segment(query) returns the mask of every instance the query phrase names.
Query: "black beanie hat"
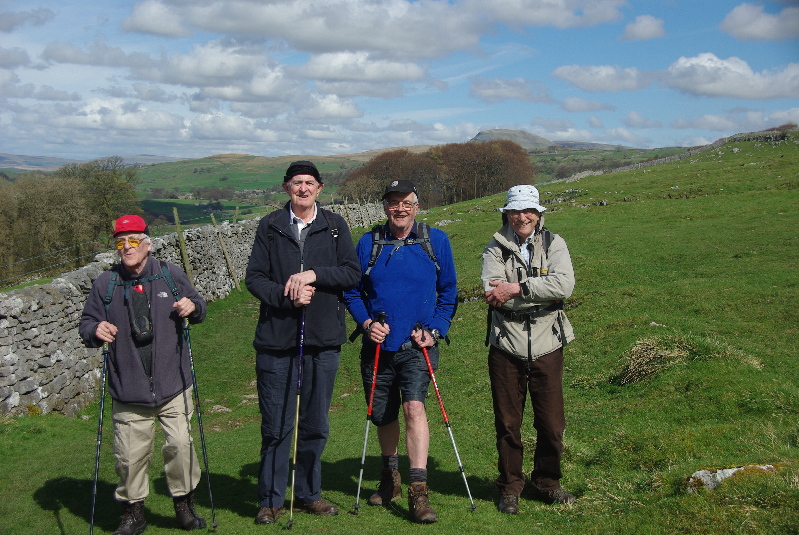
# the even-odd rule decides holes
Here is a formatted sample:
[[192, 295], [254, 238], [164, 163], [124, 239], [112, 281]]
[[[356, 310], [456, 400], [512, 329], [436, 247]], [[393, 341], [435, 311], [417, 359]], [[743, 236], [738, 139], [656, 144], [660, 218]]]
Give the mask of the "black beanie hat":
[[313, 163], [309, 161], [296, 161], [291, 163], [284, 178], [284, 182], [288, 181], [296, 175], [309, 175], [314, 176], [321, 184], [322, 182], [319, 171]]

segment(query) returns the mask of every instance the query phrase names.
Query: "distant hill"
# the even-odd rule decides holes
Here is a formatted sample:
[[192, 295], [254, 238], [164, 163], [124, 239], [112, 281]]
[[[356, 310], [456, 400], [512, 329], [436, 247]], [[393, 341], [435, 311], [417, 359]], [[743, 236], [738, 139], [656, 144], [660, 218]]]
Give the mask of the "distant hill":
[[[63, 158], [39, 156], [19, 155], [0, 153], [0, 168], [8, 168], [17, 169], [25, 171], [53, 171], [68, 164], [81, 164], [91, 160], [80, 160]], [[159, 163], [180, 161], [183, 158], [176, 158], [152, 155], [129, 155], [121, 157], [127, 165], [147, 165]]]
[[499, 129], [490, 129], [492, 130], [482, 131], [469, 141], [476, 142], [483, 142], [501, 140], [509, 140], [516, 143], [526, 150], [547, 148], [555, 144], [553, 141], [526, 131], [521, 130]]
[[629, 148], [622, 145], [615, 145], [574, 141], [553, 141], [548, 139], [523, 130], [499, 129], [490, 129], [492, 130], [482, 131], [469, 141], [476, 142], [482, 142], [498, 140], [509, 140], [516, 143], [526, 150], [536, 150], [545, 149], [554, 146], [563, 147], [572, 150], [582, 151], [589, 150], [623, 150]]

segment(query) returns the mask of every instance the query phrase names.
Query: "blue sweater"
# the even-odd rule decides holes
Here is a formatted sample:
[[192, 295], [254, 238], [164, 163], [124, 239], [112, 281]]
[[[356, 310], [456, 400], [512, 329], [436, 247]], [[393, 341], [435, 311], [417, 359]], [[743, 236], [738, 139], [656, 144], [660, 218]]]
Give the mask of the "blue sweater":
[[[420, 244], [401, 246], [385, 245], [371, 271], [369, 276], [364, 275], [354, 289], [345, 292], [344, 297], [348, 310], [360, 327], [369, 318], [375, 319], [379, 312], [386, 312], [390, 333], [381, 348], [390, 351], [397, 351], [403, 343], [408, 341], [415, 325], [418, 321], [427, 329], [437, 329], [446, 336], [457, 307], [457, 283], [452, 251], [448, 237], [442, 230], [430, 227], [430, 239], [441, 270], [437, 277], [435, 265]], [[363, 273], [367, 271], [372, 245], [371, 231], [360, 237], [356, 251]], [[409, 237], [417, 238], [416, 223]], [[394, 239], [388, 232], [387, 239]]]

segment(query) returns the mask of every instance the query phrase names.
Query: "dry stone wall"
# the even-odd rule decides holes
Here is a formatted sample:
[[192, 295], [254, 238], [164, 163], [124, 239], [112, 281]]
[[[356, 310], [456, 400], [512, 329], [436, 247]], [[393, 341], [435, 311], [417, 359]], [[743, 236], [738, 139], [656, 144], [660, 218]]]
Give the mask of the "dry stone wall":
[[[103, 357], [99, 349], [87, 349], [82, 345], [77, 328], [86, 298], [94, 280], [118, 259], [115, 251], [98, 254], [93, 262], [77, 270], [67, 273], [47, 284], [29, 287], [0, 294], [0, 415], [36, 415], [54, 411], [73, 416], [97, 397]], [[226, 222], [185, 230], [183, 234], [191, 273], [196, 288], [207, 301], [224, 298], [235, 288], [235, 280], [243, 281], [259, 218], [232, 224]], [[363, 205], [334, 205], [327, 208], [342, 215], [351, 228], [366, 228], [385, 218], [380, 204]], [[178, 233], [153, 238], [152, 257], [183, 266]]]

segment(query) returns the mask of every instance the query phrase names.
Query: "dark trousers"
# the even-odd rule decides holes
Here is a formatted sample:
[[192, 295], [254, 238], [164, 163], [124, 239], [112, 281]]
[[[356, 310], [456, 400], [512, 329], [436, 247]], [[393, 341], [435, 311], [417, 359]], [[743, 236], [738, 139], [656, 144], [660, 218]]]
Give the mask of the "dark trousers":
[[508, 354], [492, 345], [489, 350], [488, 363], [494, 412], [499, 476], [496, 483], [501, 494], [520, 495], [524, 487], [523, 446], [521, 429], [528, 390], [533, 408], [533, 425], [537, 433], [531, 478], [531, 484], [539, 490], [547, 491], [559, 488], [562, 475], [560, 466], [563, 450], [562, 440], [565, 427], [564, 405], [562, 384], [563, 370], [563, 353], [561, 348], [530, 362]]
[[[262, 422], [261, 427], [262, 441], [258, 483], [258, 498], [260, 507], [278, 508], [284, 505], [290, 465], [298, 382], [298, 355], [295, 351], [258, 353], [256, 357], [257, 384]], [[297, 456], [294, 495], [300, 503], [311, 503], [321, 498], [321, 456], [329, 435], [328, 413], [332, 397], [334, 382], [340, 359], [340, 349], [336, 348], [305, 348], [304, 356], [297, 445]]]

